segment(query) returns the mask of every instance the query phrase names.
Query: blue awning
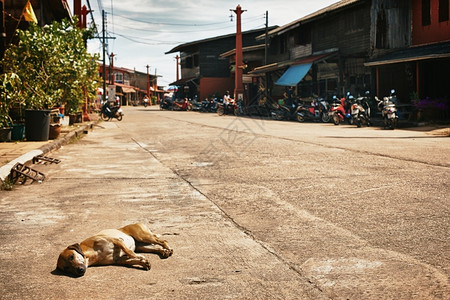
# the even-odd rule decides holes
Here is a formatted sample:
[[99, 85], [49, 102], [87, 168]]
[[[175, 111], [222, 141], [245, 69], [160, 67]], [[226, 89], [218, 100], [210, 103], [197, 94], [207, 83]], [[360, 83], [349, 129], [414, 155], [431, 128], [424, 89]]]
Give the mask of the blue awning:
[[304, 63], [306, 64], [301, 64], [290, 66], [285, 72], [278, 80], [275, 84], [277, 85], [286, 86], [295, 86], [305, 77], [312, 65], [312, 63]]

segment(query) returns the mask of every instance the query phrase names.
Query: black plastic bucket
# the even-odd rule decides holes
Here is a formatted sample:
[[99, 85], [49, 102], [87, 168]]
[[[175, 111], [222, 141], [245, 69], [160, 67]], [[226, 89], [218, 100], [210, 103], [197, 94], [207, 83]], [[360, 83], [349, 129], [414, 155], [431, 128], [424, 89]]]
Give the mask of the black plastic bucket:
[[51, 110], [25, 110], [25, 137], [27, 141], [47, 141], [49, 138], [50, 116]]

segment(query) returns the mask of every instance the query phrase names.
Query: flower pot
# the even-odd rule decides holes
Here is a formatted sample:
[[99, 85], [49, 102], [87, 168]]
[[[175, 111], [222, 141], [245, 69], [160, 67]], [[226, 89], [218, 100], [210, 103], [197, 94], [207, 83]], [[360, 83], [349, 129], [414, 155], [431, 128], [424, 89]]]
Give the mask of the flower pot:
[[49, 133], [49, 139], [54, 139], [58, 138], [61, 132], [61, 124], [50, 124]]
[[15, 141], [23, 140], [25, 136], [25, 125], [23, 124], [13, 124], [12, 129], [11, 138], [14, 142]]
[[76, 114], [69, 114], [69, 125], [73, 125], [76, 121]]
[[11, 140], [11, 133], [12, 129], [9, 127], [3, 127], [5, 128], [0, 128], [0, 142], [12, 141]]
[[25, 110], [25, 136], [28, 141], [46, 141], [49, 139], [50, 115], [51, 110]]

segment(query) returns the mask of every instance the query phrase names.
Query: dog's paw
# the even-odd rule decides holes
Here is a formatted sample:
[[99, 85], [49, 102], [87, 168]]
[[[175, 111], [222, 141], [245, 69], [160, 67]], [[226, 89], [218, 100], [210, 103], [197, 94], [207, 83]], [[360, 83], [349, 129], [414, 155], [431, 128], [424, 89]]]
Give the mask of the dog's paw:
[[139, 263], [144, 269], [149, 270], [151, 269], [151, 265], [148, 259], [146, 258], [142, 255], [136, 254], [138, 255], [136, 255], [139, 260]]
[[166, 258], [170, 257], [173, 253], [173, 249], [164, 249], [162, 254], [162, 258]]
[[143, 266], [146, 270], [150, 270], [151, 268], [151, 263], [146, 259], [145, 258], [143, 262]]

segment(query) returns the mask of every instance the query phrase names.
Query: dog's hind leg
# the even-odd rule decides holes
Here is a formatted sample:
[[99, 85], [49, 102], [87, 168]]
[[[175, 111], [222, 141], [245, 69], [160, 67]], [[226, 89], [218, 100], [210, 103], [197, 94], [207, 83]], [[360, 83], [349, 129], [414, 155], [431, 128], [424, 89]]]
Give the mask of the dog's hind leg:
[[[120, 230], [129, 235], [133, 237], [137, 242], [142, 243], [135, 249], [138, 251], [152, 253], [158, 253], [161, 257], [166, 258], [173, 254], [173, 250], [169, 246], [167, 241], [159, 238], [154, 234], [142, 223], [137, 223], [139, 224], [134, 224], [126, 226], [120, 229]], [[153, 248], [148, 244], [159, 245], [164, 249]]]
[[166, 258], [170, 257], [173, 253], [173, 249], [166, 249], [162, 248], [158, 245], [149, 245], [146, 241], [145, 243], [137, 242], [136, 245], [136, 252], [153, 253], [157, 254], [162, 258]]

